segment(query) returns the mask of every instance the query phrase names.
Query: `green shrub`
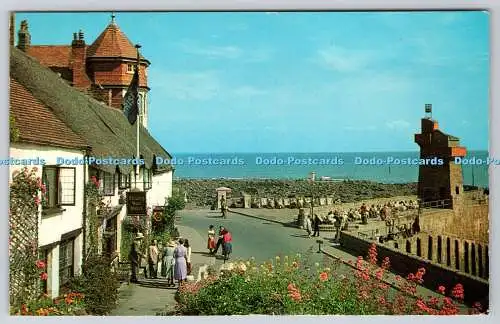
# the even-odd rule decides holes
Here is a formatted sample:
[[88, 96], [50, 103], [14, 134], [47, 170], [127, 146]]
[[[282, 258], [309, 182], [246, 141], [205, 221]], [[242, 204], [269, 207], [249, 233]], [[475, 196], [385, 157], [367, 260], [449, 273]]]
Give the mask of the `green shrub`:
[[111, 271], [110, 261], [107, 257], [101, 256], [90, 256], [84, 263], [82, 266], [82, 275], [74, 278], [70, 285], [71, 290], [76, 290], [85, 294], [85, 302], [86, 310], [89, 314], [96, 315], [106, 315], [117, 306], [119, 282], [117, 275]]

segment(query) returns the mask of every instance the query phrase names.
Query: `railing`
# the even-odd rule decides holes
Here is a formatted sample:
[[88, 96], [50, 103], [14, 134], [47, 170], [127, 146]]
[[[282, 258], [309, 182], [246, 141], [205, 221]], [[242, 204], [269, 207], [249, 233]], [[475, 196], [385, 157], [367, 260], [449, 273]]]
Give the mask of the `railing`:
[[420, 202], [419, 204], [419, 208], [451, 208], [452, 206], [453, 200], [451, 199], [444, 199], [440, 200], [430, 201], [424, 202]]

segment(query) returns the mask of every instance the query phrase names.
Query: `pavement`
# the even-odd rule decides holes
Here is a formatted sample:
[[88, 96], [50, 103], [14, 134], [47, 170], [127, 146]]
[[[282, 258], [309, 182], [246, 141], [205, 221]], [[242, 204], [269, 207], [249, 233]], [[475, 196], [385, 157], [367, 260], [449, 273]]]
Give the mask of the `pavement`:
[[[166, 279], [147, 279], [141, 274], [138, 284], [122, 284], [119, 290], [119, 298], [117, 308], [112, 311], [111, 316], [148, 316], [167, 315], [174, 310], [176, 304], [175, 297], [177, 288], [168, 287]], [[195, 229], [185, 226], [179, 225], [177, 226], [182, 237], [189, 239], [193, 251], [191, 256], [192, 268], [192, 273], [196, 278], [199, 266], [206, 264], [211, 265], [215, 264], [215, 256], [210, 256], [206, 253], [206, 240]]]

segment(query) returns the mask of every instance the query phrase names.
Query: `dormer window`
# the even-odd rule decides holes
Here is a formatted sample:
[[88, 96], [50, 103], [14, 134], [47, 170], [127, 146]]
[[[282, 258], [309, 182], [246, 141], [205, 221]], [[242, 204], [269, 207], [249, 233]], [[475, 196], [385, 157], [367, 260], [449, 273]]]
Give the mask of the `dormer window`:
[[128, 65], [127, 63], [127, 73], [132, 73], [133, 75], [134, 71], [134, 65], [129, 63]]

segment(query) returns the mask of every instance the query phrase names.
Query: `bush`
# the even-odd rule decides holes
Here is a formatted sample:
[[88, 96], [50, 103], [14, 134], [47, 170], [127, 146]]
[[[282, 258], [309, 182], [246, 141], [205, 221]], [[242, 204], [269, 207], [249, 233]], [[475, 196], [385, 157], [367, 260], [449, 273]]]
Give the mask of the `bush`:
[[[391, 290], [384, 280], [386, 272], [390, 265], [389, 258], [384, 259], [378, 266], [376, 246], [371, 246], [367, 262], [360, 256], [350, 272], [338, 267], [339, 263], [316, 264], [310, 267], [298, 255], [293, 258], [285, 257], [282, 261], [278, 256], [275, 261], [257, 265], [254, 261], [237, 262], [232, 270], [217, 278], [213, 276], [197, 283], [187, 283], [182, 286], [178, 296], [178, 313], [184, 315], [241, 315], [254, 314], [297, 315], [301, 314], [318, 315], [340, 314], [345, 315], [392, 315], [415, 314], [452, 315], [461, 313], [458, 303], [463, 301], [464, 294], [462, 285], [455, 286], [446, 296], [444, 286], [436, 287], [443, 296], [425, 298], [416, 294], [416, 286], [423, 281], [426, 269], [419, 269], [417, 273], [409, 275], [407, 279], [399, 278], [398, 290]], [[481, 305], [476, 304], [468, 313], [479, 313], [483, 311]]]
[[90, 256], [84, 263], [82, 266], [82, 275], [74, 278], [70, 285], [71, 290], [77, 290], [82, 292], [86, 295], [85, 302], [86, 311], [90, 314], [95, 315], [106, 315], [117, 306], [119, 282], [117, 275], [111, 271], [110, 261], [107, 257], [101, 256]]

